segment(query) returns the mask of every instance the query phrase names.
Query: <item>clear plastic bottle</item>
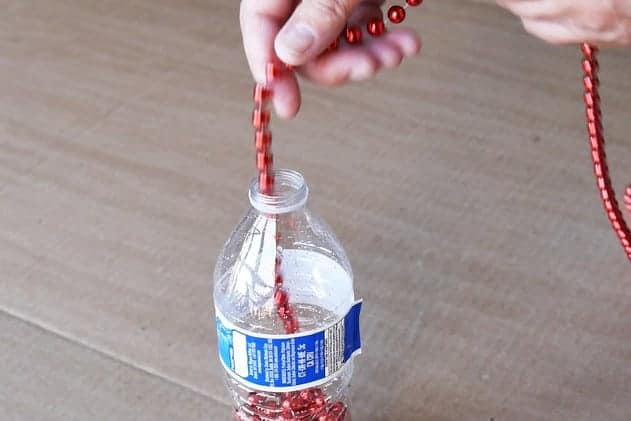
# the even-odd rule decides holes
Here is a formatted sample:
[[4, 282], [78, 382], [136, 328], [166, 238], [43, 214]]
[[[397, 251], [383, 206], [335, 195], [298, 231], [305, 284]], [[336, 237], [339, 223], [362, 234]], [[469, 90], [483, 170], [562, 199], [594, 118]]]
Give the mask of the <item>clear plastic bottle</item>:
[[250, 186], [249, 196], [252, 206], [226, 243], [218, 259], [215, 270], [214, 300], [217, 319], [218, 343], [220, 359], [226, 371], [226, 383], [235, 404], [233, 420], [264, 421], [343, 421], [350, 421], [348, 389], [352, 374], [352, 358], [360, 352], [359, 321], [360, 302], [355, 302], [351, 267], [345, 252], [329, 227], [306, 208], [308, 188], [301, 174], [288, 170], [276, 170], [274, 195], [261, 194], [256, 179]]

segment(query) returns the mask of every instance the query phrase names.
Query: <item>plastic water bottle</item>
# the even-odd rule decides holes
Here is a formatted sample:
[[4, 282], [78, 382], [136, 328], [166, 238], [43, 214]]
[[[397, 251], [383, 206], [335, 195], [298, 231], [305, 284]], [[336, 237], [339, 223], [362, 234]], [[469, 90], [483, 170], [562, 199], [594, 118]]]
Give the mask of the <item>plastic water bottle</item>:
[[220, 360], [226, 372], [226, 384], [235, 404], [233, 419], [245, 421], [350, 421], [348, 390], [352, 374], [352, 358], [360, 353], [359, 318], [361, 302], [355, 300], [351, 266], [344, 250], [329, 227], [306, 208], [308, 188], [301, 174], [288, 170], [276, 170], [274, 194], [261, 194], [257, 181], [252, 182], [249, 192], [251, 207], [227, 241], [218, 259], [215, 270], [214, 299]]

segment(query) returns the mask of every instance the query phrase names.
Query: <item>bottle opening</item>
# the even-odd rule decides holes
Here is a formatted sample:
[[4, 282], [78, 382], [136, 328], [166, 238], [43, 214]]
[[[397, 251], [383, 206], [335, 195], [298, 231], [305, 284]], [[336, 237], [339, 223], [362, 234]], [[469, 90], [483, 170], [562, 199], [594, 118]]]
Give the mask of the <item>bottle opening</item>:
[[308, 189], [304, 177], [299, 172], [287, 169], [280, 169], [273, 171], [275, 180], [274, 191], [272, 195], [262, 194], [257, 177], [252, 181], [249, 191], [249, 198], [251, 203], [254, 208], [263, 213], [272, 214], [279, 214], [292, 212], [304, 206], [308, 197]]

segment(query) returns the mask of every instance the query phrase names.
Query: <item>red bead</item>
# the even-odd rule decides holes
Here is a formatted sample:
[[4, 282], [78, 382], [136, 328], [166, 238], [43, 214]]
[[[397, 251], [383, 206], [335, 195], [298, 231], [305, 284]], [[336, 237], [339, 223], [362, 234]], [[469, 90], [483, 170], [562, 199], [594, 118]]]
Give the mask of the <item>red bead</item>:
[[360, 28], [356, 26], [351, 26], [347, 28], [346, 33], [346, 39], [349, 44], [356, 44], [361, 42], [362, 37], [362, 33]]
[[321, 414], [323, 412], [323, 408], [314, 403], [309, 406], [309, 411], [311, 414], [312, 419], [317, 416]]
[[[277, 419], [280, 421], [293, 421], [293, 415], [292, 415], [290, 410], [286, 411], [283, 411], [279, 418]], [[276, 418], [272, 418], [275, 420], [276, 420]]]
[[264, 151], [265, 152], [257, 152], [256, 157], [256, 164], [259, 171], [266, 171], [272, 166], [273, 162], [273, 156]]
[[281, 72], [279, 66], [274, 63], [267, 63], [266, 68], [266, 80], [268, 84], [269, 84], [273, 82], [280, 76]]
[[388, 17], [391, 22], [395, 24], [398, 24], [404, 21], [406, 14], [405, 9], [400, 6], [396, 5], [391, 7], [390, 7], [388, 11]]
[[582, 63], [583, 71], [584, 71], [586, 75], [593, 76], [594, 73], [597, 72], [598, 68], [598, 64], [597, 62], [593, 62], [589, 60], [583, 60]]
[[277, 272], [279, 271], [282, 264], [282, 260], [280, 256], [276, 256], [275, 261], [275, 272]]
[[257, 130], [255, 134], [255, 144], [257, 151], [262, 151], [266, 149], [271, 145], [272, 137], [271, 133], [266, 130]]
[[288, 319], [292, 317], [292, 311], [290, 306], [286, 305], [282, 306], [278, 306], [278, 314], [280, 318], [284, 320]]
[[263, 396], [262, 396], [255, 392], [251, 392], [248, 396], [248, 403], [252, 405], [257, 405], [262, 403], [267, 399]]
[[291, 316], [293, 317], [290, 317], [284, 321], [284, 326], [286, 333], [290, 334], [298, 331], [299, 324], [297, 319], [295, 316]]
[[292, 411], [296, 412], [302, 410], [307, 405], [308, 405], [303, 399], [299, 398], [295, 398], [291, 403], [291, 407]]
[[329, 51], [334, 51], [338, 49], [340, 45], [340, 41], [339, 37], [332, 42], [328, 48]]
[[592, 107], [587, 107], [586, 110], [586, 117], [588, 122], [594, 122], [600, 118], [601, 117], [597, 114], [597, 110], [596, 110]]
[[583, 80], [583, 84], [585, 89], [590, 90], [592, 90], [594, 86], [593, 85], [593, 79], [589, 76], [585, 76]]
[[582, 45], [581, 43], [581, 49], [583, 53], [586, 58], [590, 59], [595, 55], [598, 50], [597, 48], [587, 43], [583, 43]]
[[260, 84], [255, 84], [253, 95], [254, 100], [256, 103], [261, 104], [269, 100], [272, 96], [272, 90], [267, 88], [264, 85]]
[[282, 275], [278, 274], [275, 277], [275, 286], [281, 286], [283, 284], [283, 280]]
[[259, 175], [259, 188], [262, 193], [267, 194], [271, 194], [273, 189], [274, 183], [274, 179], [271, 173], [267, 172], [261, 172]]
[[278, 307], [282, 307], [287, 305], [288, 303], [288, 295], [284, 290], [280, 289], [278, 289], [274, 295], [274, 299], [275, 303]]
[[374, 18], [370, 19], [367, 25], [367, 32], [373, 36], [377, 37], [381, 35], [385, 32], [385, 25], [382, 19]]
[[252, 117], [252, 121], [253, 127], [257, 130], [261, 130], [269, 124], [270, 118], [270, 112], [260, 107], [257, 107], [253, 112]]
[[423, 2], [423, 0], [406, 0], [407, 4], [413, 7], [421, 5]]
[[337, 402], [331, 407], [330, 411], [335, 414], [337, 414], [341, 412], [341, 411], [346, 408], [342, 402]]
[[278, 307], [277, 312], [278, 316], [282, 319], [283, 319], [287, 318], [287, 314], [286, 314], [288, 307], [284, 306], [280, 307]]

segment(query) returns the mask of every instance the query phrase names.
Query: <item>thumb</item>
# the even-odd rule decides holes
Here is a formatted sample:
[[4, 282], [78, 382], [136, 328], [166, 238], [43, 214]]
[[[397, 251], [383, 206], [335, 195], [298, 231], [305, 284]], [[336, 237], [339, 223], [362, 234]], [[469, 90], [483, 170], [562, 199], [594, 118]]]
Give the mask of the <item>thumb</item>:
[[361, 0], [303, 0], [297, 7], [278, 35], [275, 41], [275, 48], [277, 56], [285, 63], [296, 66], [301, 65], [314, 58], [328, 47], [339, 35], [344, 28], [347, 20], [353, 9]]

